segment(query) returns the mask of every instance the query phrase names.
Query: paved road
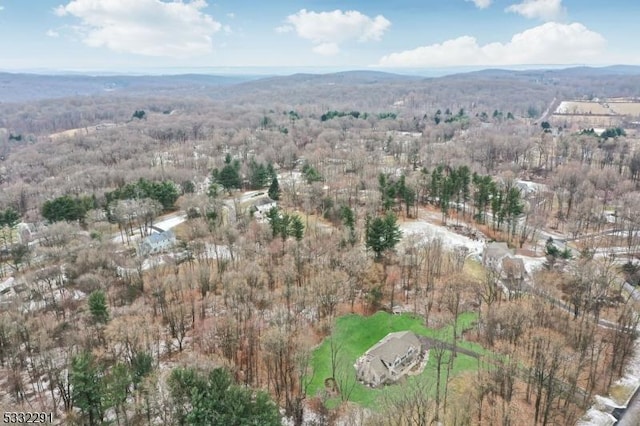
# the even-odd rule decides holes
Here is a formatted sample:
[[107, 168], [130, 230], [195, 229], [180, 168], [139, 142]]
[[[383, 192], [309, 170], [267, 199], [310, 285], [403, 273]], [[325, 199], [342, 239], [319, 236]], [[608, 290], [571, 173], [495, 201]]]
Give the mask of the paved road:
[[[555, 106], [554, 104], [556, 103], [557, 99], [555, 96], [551, 102], [538, 121], [539, 122], [541, 122], [546, 121], [548, 116], [554, 112], [555, 112]], [[554, 111], [552, 113], [552, 109], [553, 107]]]
[[640, 423], [640, 387], [632, 397], [626, 410], [622, 413], [620, 418], [616, 425], [621, 426], [638, 426]]

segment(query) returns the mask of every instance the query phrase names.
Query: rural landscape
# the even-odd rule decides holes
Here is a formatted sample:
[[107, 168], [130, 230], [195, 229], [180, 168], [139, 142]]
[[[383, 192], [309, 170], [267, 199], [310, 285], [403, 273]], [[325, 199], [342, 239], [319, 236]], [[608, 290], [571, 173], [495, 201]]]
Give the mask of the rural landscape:
[[[589, 68], [517, 71], [489, 70], [432, 78], [368, 71], [243, 78], [186, 75], [178, 77], [84, 77], [76, 88], [65, 76], [3, 74], [0, 110], [0, 405], [4, 412], [50, 412], [54, 424], [178, 425], [182, 424], [331, 425], [603, 425], [634, 415], [625, 411], [640, 384], [640, 351], [637, 345], [640, 272], [640, 67]], [[40, 80], [42, 90], [28, 92]]]

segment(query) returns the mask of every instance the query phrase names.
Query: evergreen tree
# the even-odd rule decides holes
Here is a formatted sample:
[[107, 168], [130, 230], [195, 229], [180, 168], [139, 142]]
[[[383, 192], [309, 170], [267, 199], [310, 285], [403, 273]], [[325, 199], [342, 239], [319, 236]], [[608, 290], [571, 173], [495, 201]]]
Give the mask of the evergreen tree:
[[351, 229], [355, 228], [355, 215], [353, 211], [350, 207], [346, 206], [341, 206], [340, 211], [340, 216], [345, 226]]
[[355, 230], [355, 226], [356, 222], [355, 214], [351, 208], [347, 206], [342, 206], [340, 209], [340, 216], [344, 225], [349, 229], [348, 241], [352, 246], [355, 245], [357, 237]]
[[429, 188], [431, 203], [435, 205], [438, 197], [441, 191], [441, 187], [442, 183], [444, 167], [441, 164], [432, 171], [431, 175], [431, 179]]
[[301, 220], [299, 216], [295, 215], [294, 215], [291, 220], [290, 227], [290, 235], [294, 237], [297, 241], [301, 241], [303, 237], [304, 233], [304, 225]]
[[137, 110], [133, 113], [132, 117], [140, 120], [146, 118], [146, 112], [143, 110]]
[[72, 360], [69, 378], [72, 390], [72, 395], [73, 405], [79, 408], [82, 415], [87, 420], [89, 425], [94, 425], [101, 424], [103, 419], [103, 406], [104, 392], [103, 375], [101, 370], [89, 352], [85, 352], [75, 356]]
[[220, 172], [218, 176], [218, 183], [230, 194], [233, 189], [238, 189], [242, 187], [242, 181], [239, 172], [239, 168], [234, 164], [227, 164]]
[[495, 230], [501, 228], [503, 222], [505, 217], [504, 200], [504, 191], [500, 188], [496, 186], [492, 187], [491, 199], [491, 207], [493, 218], [493, 229]]
[[139, 385], [143, 378], [147, 376], [151, 372], [153, 368], [153, 357], [145, 352], [138, 352], [132, 357], [131, 362], [132, 382], [135, 388]]
[[4, 211], [0, 211], [0, 230], [2, 231], [0, 235], [2, 239], [5, 250], [7, 249], [9, 245], [13, 243], [13, 232], [18, 223], [20, 219], [20, 214], [10, 207]]
[[402, 175], [399, 180], [396, 184], [396, 191], [395, 191], [405, 204], [405, 213], [407, 217], [410, 215], [410, 208], [415, 204], [416, 194], [413, 188], [409, 187], [406, 183], [406, 179], [404, 175]]
[[99, 290], [91, 293], [88, 299], [88, 303], [90, 312], [95, 323], [105, 323], [109, 321], [109, 316], [107, 304], [106, 299], [104, 292]]
[[120, 413], [124, 413], [126, 417], [125, 406], [130, 390], [130, 388], [132, 381], [131, 371], [127, 365], [119, 362], [110, 368], [109, 374], [105, 376], [103, 380], [104, 384], [104, 397], [103, 406], [105, 410], [112, 407], [115, 408], [116, 415], [119, 419]]
[[191, 369], [178, 368], [172, 371], [169, 380], [170, 393], [178, 423], [196, 426], [241, 426], [245, 425], [276, 426], [281, 426], [281, 417], [277, 406], [266, 393], [249, 389], [235, 384], [227, 371], [221, 368], [214, 369], [207, 377]]
[[485, 223], [486, 219], [487, 208], [488, 208], [495, 185], [491, 177], [492, 176], [481, 176], [475, 173], [472, 175], [472, 181], [475, 189], [474, 196], [474, 203], [476, 210], [476, 220], [481, 223]]
[[471, 174], [470, 169], [466, 166], [462, 166], [458, 168], [458, 172], [459, 186], [457, 196], [458, 205], [462, 201], [463, 209], [463, 218], [466, 211], [466, 204], [470, 198], [470, 194]]
[[314, 182], [318, 182], [323, 180], [323, 178], [321, 174], [312, 166], [307, 163], [302, 167], [302, 172], [308, 184], [310, 184]]
[[17, 225], [20, 219], [19, 213], [10, 207], [3, 212], [0, 212], [0, 228], [5, 226], [12, 229]]
[[521, 199], [521, 191], [517, 187], [513, 186], [506, 189], [502, 209], [503, 211], [502, 216], [506, 218], [509, 228], [507, 231], [514, 235], [518, 216], [523, 213], [523, 205]]
[[269, 184], [271, 176], [267, 166], [261, 163], [257, 163], [253, 158], [249, 164], [249, 176], [248, 178], [250, 187], [253, 189], [257, 189], [262, 188]]
[[376, 259], [380, 259], [384, 251], [388, 250], [392, 250], [401, 239], [402, 234], [397, 223], [396, 217], [393, 213], [389, 213], [384, 217], [377, 217], [373, 219], [368, 217], [366, 223], [366, 230], [365, 241], [367, 248], [372, 250], [374, 252]]
[[[160, 203], [165, 211], [173, 208], [175, 203], [180, 195], [178, 189], [174, 183], [170, 181], [154, 182], [142, 178], [134, 183], [129, 183], [115, 190], [105, 194], [105, 198], [107, 202], [107, 212], [111, 211], [108, 207], [111, 203], [118, 200], [135, 199], [140, 199], [149, 198]], [[84, 206], [85, 211], [89, 209], [84, 204]], [[84, 201], [89, 203], [89, 200]]]
[[41, 209], [42, 216], [50, 222], [67, 221], [74, 221], [78, 220], [83, 221], [88, 210], [96, 207], [96, 202], [94, 197], [77, 197], [73, 198], [67, 195], [56, 198], [53, 200], [49, 200], [44, 203]]
[[195, 184], [190, 180], [186, 180], [181, 183], [181, 190], [183, 194], [190, 194], [195, 193]]
[[272, 207], [266, 215], [269, 220], [270, 225], [272, 230], [272, 234], [274, 238], [281, 233], [282, 222], [281, 221], [281, 213], [277, 207]]
[[273, 177], [271, 184], [268, 191], [268, 194], [271, 199], [278, 201], [280, 199], [280, 195], [281, 189], [280, 191], [279, 183], [277, 177]]

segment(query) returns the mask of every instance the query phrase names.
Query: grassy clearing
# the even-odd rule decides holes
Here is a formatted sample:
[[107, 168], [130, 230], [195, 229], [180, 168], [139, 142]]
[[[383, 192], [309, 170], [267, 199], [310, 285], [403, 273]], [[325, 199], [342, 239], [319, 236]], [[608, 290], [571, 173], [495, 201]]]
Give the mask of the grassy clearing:
[[183, 241], [189, 241], [190, 239], [189, 234], [190, 236], [190, 227], [191, 225], [187, 221], [184, 222], [172, 228], [172, 230], [177, 239]]
[[626, 404], [631, 397], [635, 389], [631, 386], [627, 386], [619, 384], [613, 384], [609, 390], [609, 395], [613, 401], [621, 405]]
[[[332, 335], [323, 341], [313, 354], [312, 361], [314, 372], [308, 391], [310, 396], [315, 396], [324, 390], [324, 380], [332, 376], [331, 367], [331, 348], [330, 339], [334, 339], [335, 344], [339, 349], [338, 355], [339, 367], [346, 374], [352, 374], [355, 378], [355, 370], [353, 366], [357, 358], [382, 338], [391, 332], [410, 330], [418, 334], [445, 341], [453, 341], [453, 327], [449, 326], [439, 330], [435, 330], [424, 327], [423, 320], [419, 317], [408, 314], [398, 315], [393, 315], [383, 312], [379, 312], [371, 316], [347, 315], [337, 319]], [[398, 386], [389, 386], [383, 389], [372, 389], [357, 383], [349, 400], [370, 408], [375, 408], [377, 399], [381, 394], [403, 390]], [[463, 371], [473, 371], [478, 369], [478, 360], [466, 355], [458, 354], [453, 365], [452, 374], [455, 375]], [[433, 391], [435, 394], [435, 381], [437, 366], [436, 356], [430, 355], [426, 368], [420, 377], [433, 378]], [[465, 329], [469, 328], [476, 319], [476, 315], [472, 313], [464, 313], [458, 317], [458, 336]], [[459, 341], [458, 346], [483, 354], [488, 353], [480, 345], [469, 342]], [[441, 365], [442, 384], [446, 375], [446, 365]], [[337, 405], [339, 401], [335, 398], [328, 401], [328, 407]], [[441, 361], [446, 364], [451, 353], [447, 352]], [[419, 377], [408, 377], [408, 381], [415, 380]]]
[[486, 275], [486, 270], [484, 266], [479, 262], [473, 259], [467, 258], [465, 261], [463, 272], [472, 278], [480, 282], [484, 282]]

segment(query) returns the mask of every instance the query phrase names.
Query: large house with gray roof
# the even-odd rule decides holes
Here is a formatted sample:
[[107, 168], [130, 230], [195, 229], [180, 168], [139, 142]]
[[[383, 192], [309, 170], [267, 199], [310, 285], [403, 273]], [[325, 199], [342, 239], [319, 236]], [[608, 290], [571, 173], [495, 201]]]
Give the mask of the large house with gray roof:
[[169, 230], [158, 233], [154, 233], [145, 238], [138, 246], [138, 254], [141, 256], [146, 256], [152, 254], [160, 253], [166, 251], [175, 245], [176, 241], [175, 234], [170, 230]]
[[393, 383], [405, 375], [423, 360], [426, 352], [419, 338], [411, 331], [398, 332], [390, 333], [372, 347], [362, 356], [356, 362], [355, 367], [357, 371], [357, 379], [363, 383], [372, 387]]

